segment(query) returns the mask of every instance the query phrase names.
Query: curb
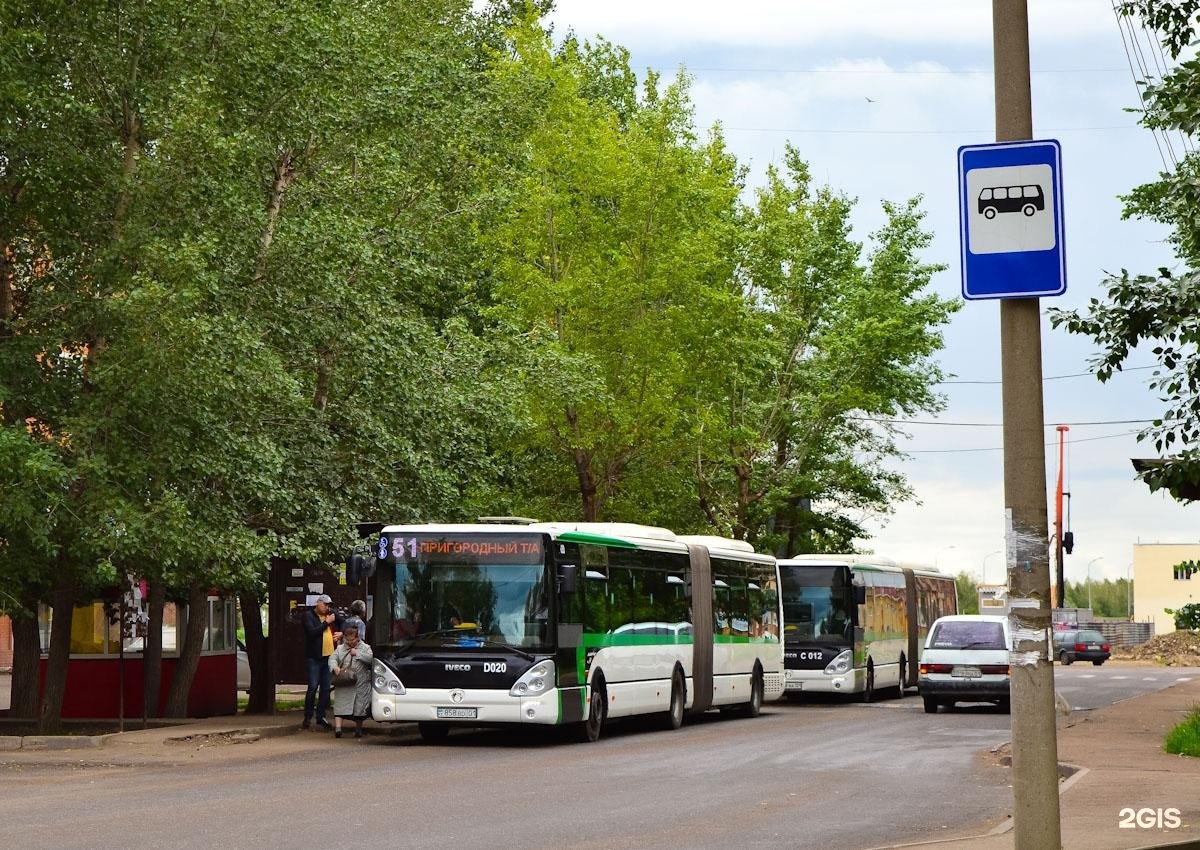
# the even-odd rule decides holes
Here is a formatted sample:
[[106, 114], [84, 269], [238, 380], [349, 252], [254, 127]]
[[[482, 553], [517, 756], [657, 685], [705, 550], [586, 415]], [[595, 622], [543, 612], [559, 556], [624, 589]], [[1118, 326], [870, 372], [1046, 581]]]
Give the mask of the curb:
[[0, 736], [0, 751], [54, 751], [84, 749], [93, 749], [102, 747], [111, 735], [85, 736], [72, 736], [68, 735], [54, 736], [28, 735], [30, 736]]

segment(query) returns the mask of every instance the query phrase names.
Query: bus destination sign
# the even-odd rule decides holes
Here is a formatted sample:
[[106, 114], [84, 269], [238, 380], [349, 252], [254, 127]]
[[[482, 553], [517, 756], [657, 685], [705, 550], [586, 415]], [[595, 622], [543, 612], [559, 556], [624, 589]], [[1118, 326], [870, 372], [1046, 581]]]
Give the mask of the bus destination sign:
[[379, 538], [376, 555], [379, 560], [410, 561], [483, 564], [523, 564], [540, 563], [544, 558], [544, 547], [541, 535], [488, 534], [472, 533], [446, 535], [414, 534], [398, 532], [394, 534], [384, 534]]

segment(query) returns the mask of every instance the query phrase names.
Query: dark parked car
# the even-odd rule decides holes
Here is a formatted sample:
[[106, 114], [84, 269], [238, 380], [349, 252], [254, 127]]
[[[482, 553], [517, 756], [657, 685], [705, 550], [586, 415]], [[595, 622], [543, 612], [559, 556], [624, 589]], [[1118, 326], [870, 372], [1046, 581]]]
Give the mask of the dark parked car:
[[1054, 642], [1055, 654], [1061, 664], [1068, 665], [1077, 660], [1090, 661], [1096, 666], [1102, 665], [1110, 656], [1110, 643], [1100, 632], [1092, 630], [1067, 630], [1054, 633]]

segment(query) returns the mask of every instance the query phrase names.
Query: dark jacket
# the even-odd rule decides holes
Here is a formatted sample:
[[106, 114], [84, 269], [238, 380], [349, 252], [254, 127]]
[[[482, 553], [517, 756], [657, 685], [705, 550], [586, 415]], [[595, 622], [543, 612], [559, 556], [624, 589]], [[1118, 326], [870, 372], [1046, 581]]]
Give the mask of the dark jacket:
[[[315, 610], [310, 608], [304, 613], [302, 622], [305, 634], [305, 656], [310, 659], [319, 660], [329, 658], [322, 652], [323, 646], [322, 633], [332, 626], [317, 616]], [[335, 614], [335, 619], [331, 629], [336, 632], [342, 631], [342, 618]]]

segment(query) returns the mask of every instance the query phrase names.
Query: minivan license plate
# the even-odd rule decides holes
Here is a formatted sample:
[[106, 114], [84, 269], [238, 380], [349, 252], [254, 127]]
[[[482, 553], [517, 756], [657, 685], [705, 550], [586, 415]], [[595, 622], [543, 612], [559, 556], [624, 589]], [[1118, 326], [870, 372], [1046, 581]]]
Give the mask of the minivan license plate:
[[1092, 644], [1094, 645], [1088, 645], [1088, 649], [1091, 650], [1096, 650], [1101, 649], [1099, 645]]
[[951, 671], [952, 677], [969, 678], [976, 678], [982, 675], [980, 668], [973, 666], [954, 666]]
[[473, 707], [469, 708], [463, 707], [436, 707], [436, 717], [442, 719], [478, 719], [478, 708]]

